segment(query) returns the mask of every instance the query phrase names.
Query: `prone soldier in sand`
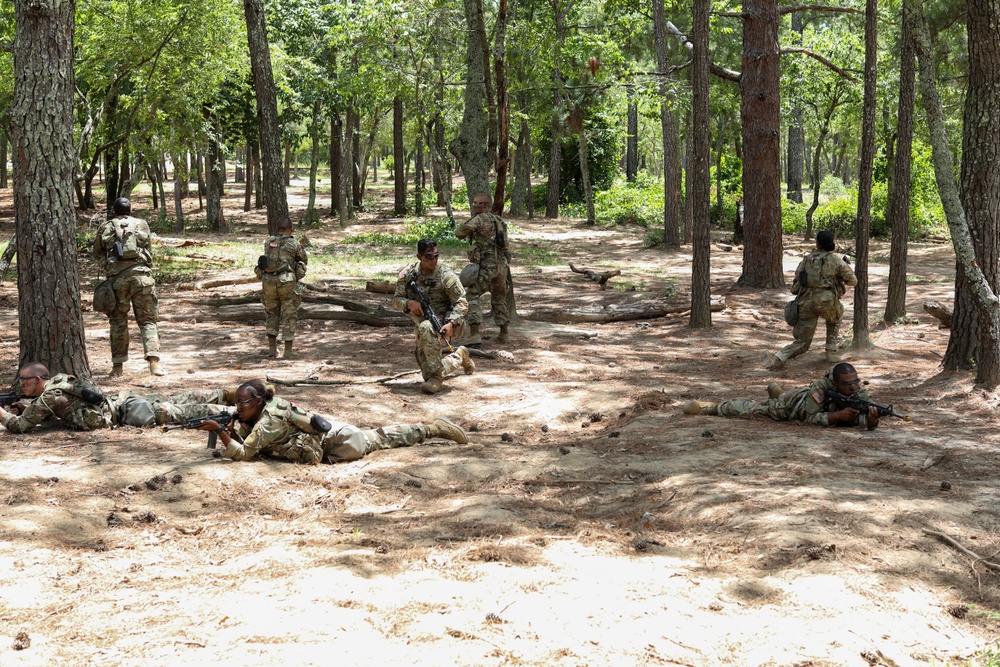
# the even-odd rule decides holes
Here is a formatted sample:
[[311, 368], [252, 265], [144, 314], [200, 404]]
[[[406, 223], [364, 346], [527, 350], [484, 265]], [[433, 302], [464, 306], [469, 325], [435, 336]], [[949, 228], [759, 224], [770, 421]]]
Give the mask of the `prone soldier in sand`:
[[[507, 301], [507, 277], [509, 269], [510, 252], [507, 246], [507, 234], [506, 225], [500, 217], [490, 211], [491, 199], [486, 193], [474, 196], [472, 218], [455, 229], [454, 233], [457, 238], [468, 238], [473, 245], [468, 257], [473, 266], [478, 266], [478, 271], [472, 270], [474, 276], [466, 286], [469, 309], [467, 320], [469, 327], [469, 337], [463, 343], [469, 345], [481, 344], [480, 328], [483, 318], [481, 296], [486, 292], [490, 293], [493, 317], [500, 330], [496, 340], [503, 343], [509, 339], [509, 311]], [[469, 267], [462, 271], [464, 276]]]
[[33, 362], [24, 365], [17, 374], [22, 396], [8, 405], [8, 409], [0, 408], [0, 422], [10, 433], [26, 433], [49, 418], [68, 423], [76, 430], [87, 431], [119, 425], [146, 427], [156, 424], [172, 424], [225, 411], [225, 405], [232, 405], [235, 399], [235, 389], [224, 389], [191, 391], [171, 396], [156, 394], [141, 394], [125, 390], [112, 397], [104, 396], [95, 385], [67, 374], [58, 374], [51, 377], [47, 368], [41, 363]]
[[284, 358], [291, 358], [302, 291], [299, 282], [306, 274], [308, 257], [301, 245], [292, 235], [293, 226], [291, 220], [286, 217], [277, 222], [277, 234], [269, 237], [264, 245], [264, 254], [260, 256], [254, 273], [262, 282], [261, 300], [266, 312], [266, 333], [268, 341], [268, 355], [277, 357], [277, 338], [280, 330], [284, 343]]
[[705, 414], [727, 417], [751, 418], [757, 416], [767, 416], [776, 421], [797, 421], [822, 426], [864, 426], [869, 430], [877, 429], [881, 416], [894, 416], [909, 422], [909, 417], [897, 414], [891, 405], [885, 406], [874, 403], [869, 392], [861, 388], [856, 369], [849, 363], [841, 362], [809, 386], [784, 391], [777, 383], [771, 382], [768, 386], [769, 401], [759, 402], [744, 398], [731, 399], [718, 403], [695, 400], [685, 403], [684, 412], [689, 415]]
[[844, 311], [840, 298], [845, 294], [847, 286], [857, 285], [858, 280], [851, 268], [841, 256], [834, 254], [835, 244], [833, 232], [822, 231], [817, 234], [816, 241], [817, 248], [801, 261], [796, 270], [791, 292], [797, 296], [798, 310], [798, 320], [793, 329], [794, 342], [775, 353], [766, 352], [764, 366], [770, 369], [777, 368], [790, 359], [802, 354], [809, 349], [817, 327], [818, 318], [822, 317], [826, 323], [825, 357], [827, 362], [834, 363], [841, 361], [837, 353], [838, 328]]
[[[420, 387], [425, 393], [434, 394], [443, 388], [444, 377], [461, 366], [467, 374], [472, 374], [476, 368], [465, 347], [460, 347], [443, 358], [441, 350], [442, 340], [450, 346], [449, 340], [464, 333], [468, 305], [464, 290], [455, 272], [438, 262], [439, 252], [435, 241], [427, 238], [419, 240], [417, 248], [419, 261], [400, 273], [394, 294], [393, 303], [395, 308], [411, 315], [416, 327], [416, 346], [414, 352], [424, 380]], [[426, 310], [422, 301], [430, 307]]]
[[260, 454], [302, 463], [332, 463], [357, 460], [374, 451], [416, 445], [430, 438], [442, 438], [461, 444], [469, 442], [465, 431], [446, 418], [440, 416], [426, 424], [402, 424], [365, 429], [336, 421], [306, 410], [274, 395], [274, 389], [257, 379], [242, 383], [236, 391], [237, 421], [225, 427], [211, 420], [205, 422], [199, 429], [217, 432], [224, 446], [221, 456], [238, 461], [249, 460]]

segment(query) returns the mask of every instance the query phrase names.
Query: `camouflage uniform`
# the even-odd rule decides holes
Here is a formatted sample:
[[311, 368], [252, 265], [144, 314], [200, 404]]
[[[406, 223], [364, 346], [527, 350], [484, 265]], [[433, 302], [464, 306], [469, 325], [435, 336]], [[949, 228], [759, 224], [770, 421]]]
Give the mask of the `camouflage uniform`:
[[[838, 411], [847, 407], [835, 401], [826, 402], [826, 391], [835, 390], [831, 370], [810, 386], [791, 389], [784, 392], [777, 397], [761, 403], [748, 399], [731, 399], [718, 404], [718, 416], [748, 418], [760, 415], [765, 415], [776, 421], [799, 421], [820, 426], [829, 426], [828, 413]], [[853, 424], [839, 423], [836, 426], [852, 426], [866, 423], [866, 414], [860, 413]], [[869, 401], [873, 400], [868, 390], [860, 390], [857, 395], [861, 398]]]
[[[408, 293], [406, 285], [414, 277], [418, 285], [432, 306], [442, 326], [450, 321], [454, 324], [453, 338], [458, 339], [464, 335], [468, 304], [465, 291], [455, 273], [440, 263], [430, 275], [421, 274], [419, 262], [399, 274], [393, 301], [394, 307], [406, 313], [408, 300], [418, 300], [415, 295]], [[456, 351], [442, 358], [440, 340], [429, 321], [410, 313], [416, 327], [416, 347], [414, 352], [425, 381], [435, 376], [444, 377], [463, 365], [461, 355]]]
[[328, 419], [332, 427], [328, 433], [308, 433], [293, 422], [295, 412], [305, 420], [295, 419], [297, 423], [308, 422], [308, 413], [279, 397], [274, 397], [265, 405], [259, 418], [252, 428], [238, 421], [237, 433], [243, 440], [242, 444], [233, 439], [222, 455], [236, 461], [249, 460], [258, 454], [262, 454], [301, 463], [332, 463], [357, 460], [372, 451], [414, 445], [422, 442], [429, 434], [427, 426], [420, 424], [387, 426], [374, 429], [365, 429]]
[[156, 424], [177, 423], [194, 418], [218, 413], [226, 409], [224, 405], [223, 390], [187, 392], [169, 397], [156, 394], [144, 395], [122, 390], [116, 398], [107, 397], [95, 405], [81, 396], [82, 389], [88, 388], [96, 392], [97, 387], [66, 374], [59, 374], [46, 381], [41, 394], [36, 398], [28, 399], [27, 405], [20, 415], [7, 413], [0, 422], [11, 433], [26, 433], [47, 419], [52, 418], [69, 423], [76, 430], [89, 431], [123, 423], [127, 400], [145, 400], [151, 404], [147, 412], [155, 414]]
[[480, 296], [487, 291], [491, 294], [491, 304], [495, 324], [502, 327], [510, 322], [507, 300], [507, 278], [510, 255], [509, 249], [498, 247], [496, 243], [496, 231], [501, 229], [506, 239], [506, 226], [500, 217], [488, 211], [474, 217], [456, 228], [454, 233], [456, 237], [463, 238], [467, 237], [474, 245], [469, 254], [469, 261], [480, 265], [477, 279], [467, 289], [469, 311], [467, 320], [470, 325], [478, 325], [482, 323], [483, 315]]
[[[93, 252], [95, 259], [103, 261], [107, 278], [111, 280], [117, 303], [116, 308], [108, 314], [112, 357], [112, 363], [121, 364], [128, 360], [129, 339], [128, 322], [129, 310], [134, 310], [136, 320], [141, 332], [145, 360], [150, 361], [159, 361], [159, 340], [157, 328], [157, 299], [155, 293], [155, 281], [152, 275], [151, 234], [147, 222], [127, 215], [119, 215], [101, 225], [95, 237]], [[114, 252], [114, 245], [118, 238], [116, 230], [124, 225], [135, 235], [138, 246], [138, 257], [131, 259], [118, 259]]]
[[[126, 390], [119, 392], [116, 397], [107, 399], [111, 409], [110, 416], [112, 423], [116, 425], [152, 426], [152, 423], [134, 424], [128, 417], [133, 414], [153, 415], [156, 425], [179, 424], [189, 420], [231, 411], [228, 406], [232, 402], [226, 400], [223, 388], [213, 390], [194, 390], [172, 395], [156, 394], [144, 394]], [[137, 406], [136, 402], [144, 402], [148, 405]]]
[[[798, 296], [799, 319], [793, 330], [794, 342], [779, 351], [776, 356], [783, 362], [802, 354], [809, 349], [817, 327], [817, 321], [821, 316], [826, 322], [826, 340], [825, 349], [828, 354], [836, 354], [839, 324], [844, 310], [839, 298], [845, 294], [847, 286], [855, 286], [858, 281], [850, 266], [839, 255], [818, 248], [805, 257], [797, 268], [791, 291]], [[804, 271], [810, 277], [809, 286], [803, 286], [799, 281]]]
[[278, 337], [279, 327], [284, 341], [293, 341], [295, 334], [302, 291], [298, 281], [305, 277], [308, 259], [306, 252], [295, 238], [289, 235], [280, 234], [269, 237], [264, 246], [264, 254], [268, 257], [267, 268], [263, 270], [257, 267], [254, 272], [262, 281], [262, 289], [261, 300], [266, 312], [266, 335]]

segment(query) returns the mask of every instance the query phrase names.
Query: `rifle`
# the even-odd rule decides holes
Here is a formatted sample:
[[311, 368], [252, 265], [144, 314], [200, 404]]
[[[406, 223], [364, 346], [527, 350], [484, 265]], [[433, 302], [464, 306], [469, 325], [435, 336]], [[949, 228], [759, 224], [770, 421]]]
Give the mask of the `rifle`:
[[454, 349], [449, 340], [441, 333], [442, 325], [428, 299], [418, 287], [415, 279], [411, 278], [407, 283], [407, 289], [412, 290], [415, 294], [420, 304], [424, 314], [424, 319], [430, 322], [433, 330], [445, 343], [449, 351], [453, 353]]
[[[236, 414], [229, 412], [223, 412], [217, 414], [196, 418], [190, 419], [179, 424], [167, 425], [161, 426], [161, 431], [168, 431], [178, 429], [197, 429], [203, 425], [208, 421], [214, 421], [224, 428], [236, 419]], [[207, 448], [215, 450], [218, 439], [218, 431], [209, 431], [208, 438]]]
[[0, 406], [7, 407], [25, 398], [27, 398], [18, 392], [5, 392], [0, 394]]
[[870, 407], [874, 407], [878, 412], [879, 416], [888, 416], [898, 418], [905, 422], [910, 422], [912, 417], [905, 415], [901, 415], [895, 412], [892, 405], [881, 405], [874, 402], [863, 399], [856, 395], [848, 396], [829, 389], [826, 393], [828, 401], [837, 401], [861, 413], [867, 414]]

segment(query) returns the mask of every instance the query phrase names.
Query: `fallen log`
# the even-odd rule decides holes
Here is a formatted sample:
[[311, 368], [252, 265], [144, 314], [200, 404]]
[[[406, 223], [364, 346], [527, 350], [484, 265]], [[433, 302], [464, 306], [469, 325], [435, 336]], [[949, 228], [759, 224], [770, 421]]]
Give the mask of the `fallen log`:
[[259, 282], [261, 281], [253, 276], [242, 276], [233, 278], [211, 279], [206, 280], [195, 283], [194, 288], [198, 290], [205, 290], [225, 286], [247, 284]]
[[[379, 309], [368, 313], [337, 310], [322, 307], [302, 306], [298, 312], [298, 320], [307, 320], [347, 321], [379, 327], [397, 326], [402, 327], [412, 327], [413, 323], [411, 318], [401, 313]], [[265, 315], [262, 305], [249, 303], [244, 305], [224, 306], [210, 313], [197, 314], [195, 322], [221, 321], [252, 322], [263, 322]]]
[[[380, 311], [388, 312], [381, 308], [373, 308], [362, 303], [343, 298], [325, 294], [307, 294], [302, 295], [302, 302], [307, 303], [322, 303], [340, 306], [351, 311], [372, 314]], [[220, 307], [259, 303], [261, 298], [261, 291], [255, 291], [249, 294], [232, 297], [224, 297], [200, 299], [182, 299], [181, 302], [197, 305]]]
[[602, 290], [606, 289], [605, 285], [610, 278], [621, 275], [621, 271], [617, 269], [600, 273], [586, 269], [578, 269], [571, 263], [569, 263], [569, 267], [574, 273], [583, 274], [587, 280], [598, 283], [601, 287]]
[[952, 310], [936, 301], [926, 301], [923, 305], [924, 311], [939, 320], [939, 328], [944, 329], [950, 329], [952, 321], [953, 314]]
[[266, 380], [276, 385], [285, 386], [310, 385], [330, 386], [377, 383], [382, 384], [407, 376], [420, 373], [419, 369], [403, 372], [387, 377], [370, 379], [330, 380], [317, 380], [305, 378], [299, 379], [284, 379], [267, 375]]
[[397, 283], [385, 280], [384, 280], [382, 281], [367, 281], [365, 289], [370, 292], [385, 294], [394, 294]]
[[[603, 323], [658, 318], [691, 310], [690, 301], [678, 302], [650, 301], [641, 303], [621, 304], [612, 304], [572, 310], [549, 308], [537, 308], [530, 312], [523, 314], [524, 319], [557, 323]], [[726, 307], [724, 295], [711, 295], [711, 312], [719, 312]]]
[[203, 262], [208, 263], [231, 264], [235, 263], [235, 259], [197, 254], [191, 255], [157, 255], [156, 260], [164, 262], [181, 263], [190, 263]]

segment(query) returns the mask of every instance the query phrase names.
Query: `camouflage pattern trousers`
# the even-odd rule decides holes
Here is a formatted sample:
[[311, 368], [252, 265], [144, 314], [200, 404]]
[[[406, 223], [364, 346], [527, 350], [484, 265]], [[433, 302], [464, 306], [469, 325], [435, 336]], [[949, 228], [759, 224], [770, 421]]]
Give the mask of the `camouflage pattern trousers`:
[[791, 421], [797, 409], [801, 410], [804, 396], [810, 390], [807, 388], [798, 388], [784, 392], [779, 397], [759, 402], [750, 399], [740, 398], [726, 400], [718, 405], [718, 415], [727, 417], [750, 418], [756, 416], [767, 416], [776, 421]]
[[266, 334], [270, 336], [279, 336], [279, 326], [283, 341], [293, 341], [296, 332], [299, 308], [302, 300], [298, 282], [293, 280], [283, 282], [277, 277], [266, 277], [262, 283], [261, 301], [265, 309], [266, 319]]
[[836, 352], [837, 348], [839, 326], [844, 310], [837, 295], [833, 290], [815, 288], [809, 290], [805, 296], [799, 299], [799, 319], [793, 330], [794, 342], [779, 351], [778, 356], [786, 361], [806, 352], [810, 347], [818, 325], [818, 320], [821, 316], [826, 322], [826, 334], [825, 351]]
[[364, 429], [348, 424], [329, 420], [332, 427], [330, 431], [324, 434], [311, 434], [299, 431], [284, 443], [269, 445], [266, 450], [269, 455], [301, 463], [333, 463], [358, 460], [372, 451], [415, 445], [421, 443], [428, 435], [427, 427], [423, 425], [395, 425], [380, 427], [376, 429]]
[[154, 292], [155, 281], [151, 274], [126, 271], [114, 278], [113, 284], [117, 305], [109, 315], [109, 322], [112, 363], [119, 364], [127, 361], [130, 342], [128, 320], [130, 310], [134, 311], [136, 321], [140, 330], [146, 360], [158, 360], [160, 346], [156, 322], [158, 317], [157, 300]]
[[481, 324], [483, 320], [483, 312], [481, 298], [485, 292], [489, 292], [494, 321], [497, 326], [507, 325], [510, 319], [507, 301], [507, 278], [508, 268], [505, 262], [495, 264], [482, 262], [475, 282], [467, 288], [466, 294], [469, 305], [467, 320], [468, 324]]
[[172, 395], [156, 394], [145, 394], [124, 390], [113, 400], [118, 423], [137, 426], [148, 425], [149, 416], [153, 417], [156, 425], [178, 424], [191, 419], [204, 417], [230, 410], [226, 405], [222, 388], [213, 390], [193, 390]]
[[[424, 380], [437, 376], [442, 378], [448, 375], [460, 367], [462, 362], [461, 357], [457, 351], [443, 357], [441, 350], [442, 340], [434, 331], [432, 325], [427, 319], [416, 325], [416, 345], [414, 353]], [[453, 338], [457, 340], [464, 336], [466, 328], [464, 324], [454, 328]]]

